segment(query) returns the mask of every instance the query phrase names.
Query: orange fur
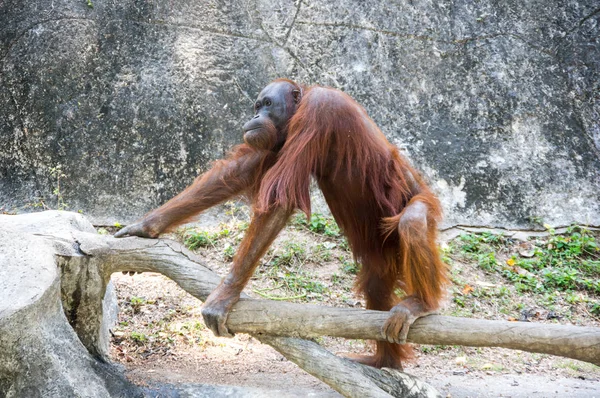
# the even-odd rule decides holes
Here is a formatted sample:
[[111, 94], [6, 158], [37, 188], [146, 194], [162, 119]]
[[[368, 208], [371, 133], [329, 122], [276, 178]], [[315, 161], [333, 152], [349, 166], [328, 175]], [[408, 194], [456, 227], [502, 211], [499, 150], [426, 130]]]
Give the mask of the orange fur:
[[[419, 298], [426, 310], [436, 309], [441, 302], [447, 280], [446, 266], [440, 260], [436, 246], [437, 222], [441, 215], [440, 204], [418, 174], [385, 137], [361, 106], [342, 91], [316, 86], [306, 89], [289, 80], [281, 79], [289, 93], [285, 99], [291, 118], [285, 127], [264, 137], [254, 137], [262, 148], [274, 144], [272, 150], [258, 150], [247, 145], [237, 146], [227, 159], [216, 162], [212, 169], [197, 179], [191, 186], [164, 205], [143, 218], [144, 233], [153, 236], [190, 220], [194, 215], [235, 195], [245, 195], [252, 201], [256, 214], [251, 227], [237, 253], [229, 278], [243, 287], [254, 271], [259, 259], [284, 223], [275, 223], [270, 227], [268, 221], [276, 219], [267, 212], [276, 206], [289, 210], [280, 217], [288, 217], [292, 210], [298, 208], [310, 216], [310, 179], [314, 178], [321, 189], [335, 219], [347, 238], [356, 261], [362, 264], [355, 286], [365, 296], [367, 308], [387, 311], [399, 302], [394, 290], [401, 287], [407, 295]], [[375, 366], [401, 367], [400, 361], [411, 357], [411, 347], [377, 341], [377, 351], [371, 363]], [[301, 91], [301, 99], [293, 97]], [[267, 233], [270, 239], [261, 239]]]
[[145, 222], [152, 230], [156, 230], [157, 234], [174, 230], [177, 226], [194, 221], [199, 213], [234, 196], [243, 195], [252, 200], [256, 195], [263, 176], [276, 160], [276, 153], [271, 151], [259, 151], [245, 144], [235, 146], [226, 158], [215, 162], [209, 171], [195, 179], [194, 183], [159, 208], [152, 211], [144, 217]]
[[[440, 205], [418, 174], [388, 141], [360, 105], [340, 91], [321, 87], [314, 87], [307, 90], [298, 110], [289, 123], [287, 139], [274, 166], [267, 171], [260, 186], [257, 208], [264, 210], [272, 206], [298, 208], [310, 216], [309, 178], [314, 177], [322, 191], [334, 217], [347, 237], [356, 260], [363, 265], [356, 282], [356, 289], [364, 293], [369, 309], [388, 310], [399, 301], [394, 292], [399, 286], [408, 295], [419, 297], [429, 311], [439, 307], [447, 281], [446, 267], [440, 260], [436, 245], [437, 221], [441, 215]], [[375, 363], [388, 365], [411, 356], [411, 348], [378, 341]], [[401, 222], [405, 209], [417, 200], [424, 203], [427, 209], [425, 231], [413, 222]]]

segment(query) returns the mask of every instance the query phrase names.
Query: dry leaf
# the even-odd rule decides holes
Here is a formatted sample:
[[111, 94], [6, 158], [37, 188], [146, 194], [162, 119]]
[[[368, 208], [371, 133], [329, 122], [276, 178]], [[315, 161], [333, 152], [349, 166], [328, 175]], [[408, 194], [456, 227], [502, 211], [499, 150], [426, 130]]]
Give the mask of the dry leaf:
[[473, 287], [467, 284], [463, 289], [462, 292], [463, 295], [467, 295], [473, 291], [474, 289]]

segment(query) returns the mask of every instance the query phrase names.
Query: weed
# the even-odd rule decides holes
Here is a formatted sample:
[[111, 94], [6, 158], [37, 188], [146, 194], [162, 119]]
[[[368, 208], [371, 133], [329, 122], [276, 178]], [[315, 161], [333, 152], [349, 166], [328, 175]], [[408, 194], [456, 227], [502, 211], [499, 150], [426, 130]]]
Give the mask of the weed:
[[350, 247], [348, 241], [346, 237], [342, 237], [339, 244], [340, 249], [341, 249], [345, 251], [350, 251]]
[[133, 310], [134, 315], [135, 314], [139, 313], [140, 309], [143, 305], [147, 304], [147, 302], [145, 298], [141, 297], [132, 296], [130, 300], [130, 304]]
[[190, 250], [194, 250], [199, 248], [204, 247], [214, 246], [216, 236], [206, 231], [201, 231], [195, 232], [189, 234], [185, 239], [184, 243]]
[[458, 240], [461, 253], [469, 259], [475, 259], [479, 267], [488, 272], [497, 272], [513, 283], [518, 292], [545, 292], [553, 290], [567, 291], [578, 290], [584, 290], [595, 293], [600, 293], [600, 250], [594, 236], [585, 228], [578, 226], [571, 226], [564, 235], [557, 234], [553, 229], [546, 225], [549, 235], [545, 240], [537, 240], [531, 258], [522, 258], [517, 252], [507, 261], [508, 267], [500, 267], [496, 257], [496, 252], [499, 245], [509, 243], [509, 239], [501, 235], [495, 235], [488, 233], [461, 235]]
[[495, 270], [497, 265], [495, 254], [494, 252], [487, 252], [485, 253], [477, 254], [477, 261], [479, 266], [483, 269], [490, 272]]
[[55, 186], [52, 193], [56, 196], [57, 204], [57, 210], [65, 210], [68, 206], [63, 197], [63, 193], [61, 189], [61, 179], [66, 177], [62, 170], [62, 165], [58, 164], [54, 167], [51, 167], [49, 170], [50, 175], [55, 179]]
[[488, 232], [481, 232], [483, 233], [462, 234], [459, 238], [459, 244], [460, 250], [464, 253], [483, 253], [489, 250], [490, 247], [506, 243], [508, 239], [501, 234], [495, 234]]
[[232, 261], [235, 255], [235, 249], [232, 245], [228, 244], [224, 247], [223, 252], [223, 257], [225, 261]]
[[315, 233], [331, 237], [340, 237], [340, 230], [334, 219], [331, 217], [327, 217], [320, 213], [312, 213], [310, 219], [308, 221], [303, 213], [296, 213], [292, 219], [292, 225], [298, 227], [305, 228]]
[[283, 246], [281, 250], [274, 252], [276, 253], [272, 258], [269, 263], [269, 265], [274, 266], [288, 266], [293, 264], [296, 262], [303, 262], [306, 258], [306, 252], [305, 248], [301, 245], [295, 242], [289, 241], [283, 243]]
[[361, 265], [353, 261], [348, 260], [344, 260], [342, 264], [342, 271], [348, 274], [356, 275], [360, 271]]
[[327, 242], [317, 244], [313, 250], [313, 254], [315, 255], [316, 259], [320, 261], [325, 262], [331, 261], [333, 254], [331, 250], [337, 246], [336, 243]]
[[[571, 226], [564, 235], [559, 235], [550, 227], [546, 226], [550, 235], [545, 241], [539, 241], [534, 252], [534, 257], [530, 259], [520, 259], [515, 261], [515, 269], [509, 269], [504, 274], [510, 279], [518, 279], [526, 284], [534, 290], [541, 292], [552, 288], [565, 291], [576, 290], [585, 290], [596, 293], [600, 293], [600, 255], [598, 245], [594, 237], [589, 230], [579, 226]], [[519, 267], [528, 271], [526, 278], [512, 275], [519, 272]], [[533, 278], [538, 282], [534, 283]]]
[[[269, 278], [273, 281], [274, 285], [273, 287], [262, 289], [254, 289], [253, 291], [263, 297], [274, 300], [291, 300], [303, 298], [308, 296], [317, 298], [321, 298], [323, 293], [327, 291], [326, 287], [314, 276], [302, 270], [283, 270], [278, 267], [274, 267], [269, 274]], [[281, 295], [273, 295], [266, 292], [271, 292], [276, 290], [284, 293]]]
[[456, 295], [456, 296], [453, 297], [453, 302], [457, 304], [460, 307], [465, 307], [465, 301], [464, 297]]
[[593, 301], [589, 303], [588, 304], [588, 308], [590, 313], [596, 316], [600, 316], [600, 301]]
[[136, 343], [141, 344], [142, 344], [148, 341], [148, 337], [143, 333], [132, 331], [130, 335], [131, 339], [135, 341]]

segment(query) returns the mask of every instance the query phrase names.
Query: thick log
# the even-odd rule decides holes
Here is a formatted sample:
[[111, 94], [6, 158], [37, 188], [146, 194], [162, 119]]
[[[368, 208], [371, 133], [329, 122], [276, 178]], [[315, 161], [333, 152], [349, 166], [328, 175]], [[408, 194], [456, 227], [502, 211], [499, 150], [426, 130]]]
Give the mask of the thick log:
[[[454, 317], [437, 315], [432, 315], [418, 319], [412, 326], [407, 337], [409, 342], [423, 344], [457, 345], [479, 347], [500, 347], [561, 356], [589, 362], [600, 366], [600, 328], [523, 322], [513, 322]], [[325, 335], [353, 339], [363, 339], [384, 340], [382, 328], [388, 316], [387, 312], [348, 308], [334, 308], [310, 305], [243, 299], [235, 307], [228, 320], [228, 326], [233, 332], [261, 333], [277, 336], [290, 336], [306, 338], [312, 338]]]
[[283, 355], [309, 373], [317, 377], [346, 396], [359, 397], [400, 397], [405, 398], [440, 397], [440, 395], [434, 388], [407, 374], [393, 369], [384, 369], [380, 370], [362, 365], [336, 356], [324, 349], [316, 343], [302, 339], [286, 337], [275, 337], [266, 335], [259, 337], [261, 342], [271, 345]]
[[[166, 240], [154, 240], [135, 238], [116, 239], [111, 237], [100, 237], [94, 234], [81, 233], [76, 236], [80, 251], [100, 264], [107, 279], [113, 272], [128, 271], [149, 271], [162, 273], [173, 280], [186, 291], [201, 300], [205, 299], [220, 281], [220, 277], [203, 265], [200, 259], [177, 242]], [[335, 356], [317, 344], [303, 339], [266, 336], [259, 333], [251, 333], [260, 340], [270, 345], [306, 371], [321, 380], [346, 397], [411, 397], [416, 398], [441, 396], [434, 388], [407, 374], [397, 371], [375, 369]]]
[[[409, 332], [408, 341], [423, 344], [439, 344], [484, 347], [501, 347], [567, 357], [600, 365], [600, 328], [516, 322], [482, 320], [434, 315], [416, 320]], [[382, 327], [388, 316], [386, 312], [347, 308], [332, 308], [303, 304], [288, 303], [244, 298], [234, 307], [227, 324], [232, 331], [266, 335], [311, 338], [325, 335], [345, 338], [383, 340]], [[113, 272], [128, 270], [160, 272], [174, 280], [189, 293], [203, 301], [220, 280], [216, 275], [200, 265], [201, 261], [176, 242], [165, 240], [147, 240], [136, 238], [117, 239], [107, 238], [102, 250], [88, 248], [82, 241], [81, 250], [92, 255], [98, 255], [102, 252]]]

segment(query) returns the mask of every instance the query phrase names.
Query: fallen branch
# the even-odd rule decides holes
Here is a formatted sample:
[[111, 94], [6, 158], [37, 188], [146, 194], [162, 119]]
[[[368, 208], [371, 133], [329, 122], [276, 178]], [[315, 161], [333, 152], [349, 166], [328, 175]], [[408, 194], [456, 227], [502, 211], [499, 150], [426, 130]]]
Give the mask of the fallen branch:
[[[431, 315], [419, 319], [412, 325], [407, 338], [409, 342], [421, 344], [455, 345], [479, 347], [500, 347], [561, 356], [589, 362], [600, 366], [600, 328], [520, 322], [484, 320], [436, 315]], [[257, 333], [279, 336], [292, 336], [306, 338], [312, 338], [324, 335], [354, 339], [386, 340], [381, 331], [388, 316], [387, 312], [348, 308], [335, 308], [293, 303], [272, 303], [261, 300], [243, 299], [235, 306], [229, 317], [227, 325], [234, 332]]]
[[[408, 335], [408, 341], [423, 344], [437, 344], [485, 347], [501, 347], [567, 357], [600, 365], [600, 328], [516, 322], [495, 321], [431, 315], [418, 319], [412, 326]], [[310, 338], [326, 335], [345, 338], [383, 340], [382, 327], [388, 316], [387, 312], [347, 308], [335, 308], [243, 298], [234, 308], [228, 319], [227, 324], [231, 331], [265, 335]], [[129, 270], [159, 272], [174, 280], [184, 289], [203, 301], [221, 279], [211, 271], [198, 265], [201, 261], [177, 243], [165, 240], [148, 240], [133, 238], [119, 240], [107, 238], [106, 247], [102, 250], [104, 257], [109, 255], [112, 272]], [[94, 256], [98, 253], [81, 244], [81, 250]], [[178, 252], [182, 256], [173, 256], [173, 251]]]
[[[177, 242], [166, 240], [154, 240], [135, 238], [116, 239], [111, 237], [104, 237], [101, 241], [96, 234], [81, 233], [77, 235], [80, 251], [94, 259], [102, 274], [108, 279], [113, 272], [127, 271], [158, 272], [168, 277], [189, 293], [201, 300], [205, 299], [220, 281], [220, 277], [203, 265], [200, 259]], [[346, 397], [398, 397], [409, 398], [442, 397], [434, 388], [403, 372], [387, 369], [381, 370], [369, 367], [335, 356], [318, 344], [297, 338], [269, 336], [256, 332], [249, 332], [261, 341], [272, 346], [284, 356]], [[243, 303], [277, 303], [272, 301], [245, 299]]]

